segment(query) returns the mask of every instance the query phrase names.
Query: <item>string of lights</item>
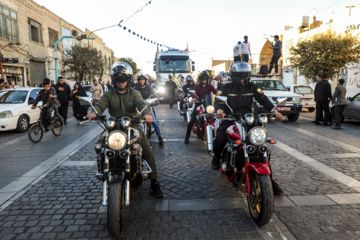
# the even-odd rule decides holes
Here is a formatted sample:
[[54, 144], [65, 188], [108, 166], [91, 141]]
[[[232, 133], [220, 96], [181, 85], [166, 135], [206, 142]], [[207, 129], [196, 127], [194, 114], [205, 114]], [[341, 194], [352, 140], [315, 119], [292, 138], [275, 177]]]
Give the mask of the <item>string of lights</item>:
[[[151, 4], [151, 1], [148, 1], [145, 5], [136, 11], [124, 20], [123, 21], [123, 22], [127, 22], [129, 20], [134, 17], [134, 15], [138, 14], [139, 13], [146, 7]], [[121, 20], [120, 24], [122, 22]]]

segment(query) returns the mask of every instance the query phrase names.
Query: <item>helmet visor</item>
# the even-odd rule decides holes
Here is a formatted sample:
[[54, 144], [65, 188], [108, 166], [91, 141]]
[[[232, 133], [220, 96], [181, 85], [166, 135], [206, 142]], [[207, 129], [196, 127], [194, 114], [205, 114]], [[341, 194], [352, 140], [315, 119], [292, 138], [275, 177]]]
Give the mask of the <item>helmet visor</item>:
[[122, 74], [114, 77], [116, 78], [114, 80], [118, 82], [126, 82], [130, 80], [130, 77]]
[[234, 72], [232, 77], [235, 79], [240, 79], [238, 80], [246, 79], [250, 77], [250, 72]]

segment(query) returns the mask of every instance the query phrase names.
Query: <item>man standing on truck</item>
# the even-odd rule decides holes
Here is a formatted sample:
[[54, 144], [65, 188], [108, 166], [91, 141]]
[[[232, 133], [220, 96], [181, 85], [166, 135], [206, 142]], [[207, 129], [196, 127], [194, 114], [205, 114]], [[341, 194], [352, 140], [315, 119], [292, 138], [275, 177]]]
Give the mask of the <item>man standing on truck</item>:
[[251, 58], [250, 43], [248, 41], [248, 36], [245, 35], [244, 37], [244, 41], [241, 43], [240, 48], [240, 54], [242, 58], [242, 61], [247, 62], [249, 61], [249, 54]]
[[279, 37], [280, 36], [276, 35], [274, 37], [275, 44], [272, 45], [274, 46], [268, 47], [274, 50], [273, 51], [273, 55], [270, 63], [269, 74], [271, 74], [272, 68], [274, 63], [275, 65], [275, 74], [278, 74], [278, 62], [281, 56], [282, 52], [282, 43], [279, 39]]
[[173, 106], [175, 99], [175, 94], [177, 94], [177, 86], [173, 79], [172, 75], [169, 75], [169, 80], [165, 82], [165, 87], [167, 94], [167, 98], [169, 102], [170, 108], [171, 110], [173, 107]]

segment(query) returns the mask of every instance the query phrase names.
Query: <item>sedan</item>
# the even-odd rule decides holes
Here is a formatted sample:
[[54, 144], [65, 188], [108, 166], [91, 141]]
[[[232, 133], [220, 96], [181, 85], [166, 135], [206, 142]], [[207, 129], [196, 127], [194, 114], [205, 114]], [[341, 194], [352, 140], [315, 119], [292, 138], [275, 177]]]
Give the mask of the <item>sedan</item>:
[[[360, 93], [359, 93], [352, 97], [347, 97], [347, 100], [348, 104], [344, 109], [342, 121], [344, 121], [344, 119], [353, 119], [360, 120]], [[331, 114], [334, 119], [335, 110], [335, 106], [330, 103], [331, 113]]]
[[[21, 88], [8, 89], [0, 91], [0, 131], [16, 130], [19, 132], [26, 132], [28, 129], [30, 124], [35, 123], [39, 119], [40, 115], [40, 108], [31, 109], [32, 104], [34, 103], [38, 93], [42, 88], [27, 87], [25, 88], [21, 87]], [[40, 101], [37, 105], [43, 105]]]

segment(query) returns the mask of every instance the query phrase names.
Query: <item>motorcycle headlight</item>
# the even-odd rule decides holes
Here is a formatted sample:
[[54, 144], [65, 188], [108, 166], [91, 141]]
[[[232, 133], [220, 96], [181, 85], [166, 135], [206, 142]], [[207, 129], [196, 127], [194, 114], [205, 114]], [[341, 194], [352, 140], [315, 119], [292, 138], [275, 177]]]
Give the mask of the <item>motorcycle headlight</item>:
[[109, 130], [115, 129], [114, 128], [116, 124], [115, 119], [116, 118], [111, 117], [107, 118], [107, 119], [105, 123], [105, 127]]
[[116, 151], [118, 151], [122, 149], [126, 146], [126, 134], [120, 131], [114, 131], [110, 133], [108, 137], [108, 146], [112, 149]]
[[165, 88], [161, 86], [159, 87], [158, 88], [158, 92], [163, 93], [165, 92]]
[[127, 128], [131, 125], [131, 121], [129, 117], [122, 117], [120, 121], [121, 121], [121, 124], [122, 128]]
[[214, 113], [215, 109], [214, 110], [214, 106], [210, 105], [208, 107], [207, 105], [206, 112], [209, 113]]
[[13, 116], [11, 111], [2, 111], [4, 112], [0, 112], [0, 118], [12, 118]]
[[251, 125], [253, 124], [255, 120], [253, 115], [252, 113], [248, 113], [244, 115], [245, 122], [247, 125]]
[[248, 135], [250, 140], [251, 144], [258, 146], [264, 144], [267, 138], [267, 133], [266, 129], [259, 127], [255, 127], [250, 130]]
[[258, 115], [259, 123], [262, 124], [267, 124], [268, 122], [268, 118], [265, 113], [262, 113]]
[[189, 101], [191, 104], [192, 101], [192, 97], [189, 97]]

